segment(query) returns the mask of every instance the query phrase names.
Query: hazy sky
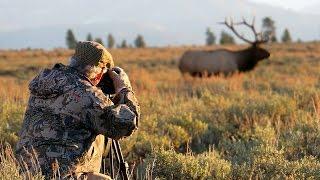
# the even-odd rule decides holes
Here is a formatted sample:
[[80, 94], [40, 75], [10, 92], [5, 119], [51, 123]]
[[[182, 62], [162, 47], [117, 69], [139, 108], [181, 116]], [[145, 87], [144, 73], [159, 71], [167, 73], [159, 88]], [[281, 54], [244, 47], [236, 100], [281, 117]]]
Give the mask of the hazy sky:
[[310, 7], [314, 4], [316, 3], [320, 3], [320, 0], [249, 0], [251, 1], [259, 3], [264, 3], [275, 6], [279, 6], [288, 9], [299, 10], [303, 10], [305, 8]]
[[117, 0], [42, 0], [0, 0], [0, 48], [47, 47], [61, 47], [65, 44], [64, 39], [66, 30], [71, 27], [75, 32], [76, 36], [83, 39], [89, 32], [93, 33], [94, 37], [106, 37], [106, 33], [112, 33], [118, 41], [125, 39], [132, 42], [137, 34], [142, 33], [149, 45], [157, 46], [162, 45], [199, 44], [203, 44], [204, 40], [204, 30], [208, 27], [212, 28], [218, 36], [225, 27], [216, 24], [227, 17], [249, 17], [256, 16], [258, 21], [267, 16], [271, 16], [276, 21], [277, 33], [279, 38], [283, 32], [284, 28], [289, 28], [292, 36], [295, 39], [299, 38], [306, 41], [320, 39], [320, 23], [313, 19], [320, 19], [320, 0]]

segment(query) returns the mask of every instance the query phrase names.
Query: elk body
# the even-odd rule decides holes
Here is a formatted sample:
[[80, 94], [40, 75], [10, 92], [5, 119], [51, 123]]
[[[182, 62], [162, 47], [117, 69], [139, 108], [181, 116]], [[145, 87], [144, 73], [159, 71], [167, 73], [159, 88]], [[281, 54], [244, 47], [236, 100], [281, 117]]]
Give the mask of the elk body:
[[221, 49], [222, 50], [204, 51], [189, 51], [185, 52], [180, 60], [179, 64], [179, 68], [182, 73], [189, 73], [193, 76], [200, 76], [209, 75], [207, 76], [222, 74], [227, 75], [232, 74], [235, 72], [243, 72], [252, 70], [256, 66], [258, 62], [269, 57], [270, 53], [266, 50], [258, 46], [261, 44], [267, 42], [267, 40], [262, 40], [261, 36], [256, 31], [253, 24], [251, 25], [244, 21], [236, 24], [243, 24], [251, 28], [254, 33], [256, 40], [252, 42], [239, 35], [237, 31], [236, 31], [232, 22], [231, 23], [223, 22], [228, 27], [241, 39], [251, 44], [251, 46], [244, 50], [237, 51], [233, 51]]

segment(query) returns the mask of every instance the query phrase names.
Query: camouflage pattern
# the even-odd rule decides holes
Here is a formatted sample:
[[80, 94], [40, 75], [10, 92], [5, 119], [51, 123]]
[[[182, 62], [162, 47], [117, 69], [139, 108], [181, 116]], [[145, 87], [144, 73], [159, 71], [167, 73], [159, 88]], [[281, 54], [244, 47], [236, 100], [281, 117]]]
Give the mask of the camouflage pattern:
[[35, 162], [33, 156], [30, 152], [34, 152], [43, 174], [49, 179], [57, 175], [61, 177], [73, 177], [82, 173], [89, 172], [99, 172], [104, 146], [105, 137], [119, 139], [131, 135], [137, 128], [140, 112], [139, 106], [132, 90], [124, 89], [113, 98], [109, 98], [98, 88], [92, 85], [89, 80], [74, 69], [58, 63], [53, 69], [46, 69], [31, 81], [29, 87], [31, 93], [16, 151], [19, 159], [24, 161], [31, 170]]
[[77, 59], [77, 65], [93, 65], [97, 66], [100, 64], [104, 67], [110, 68], [114, 66], [112, 55], [106, 50], [104, 46], [96, 42], [90, 41], [79, 41], [76, 46], [75, 52], [73, 56], [71, 57]]

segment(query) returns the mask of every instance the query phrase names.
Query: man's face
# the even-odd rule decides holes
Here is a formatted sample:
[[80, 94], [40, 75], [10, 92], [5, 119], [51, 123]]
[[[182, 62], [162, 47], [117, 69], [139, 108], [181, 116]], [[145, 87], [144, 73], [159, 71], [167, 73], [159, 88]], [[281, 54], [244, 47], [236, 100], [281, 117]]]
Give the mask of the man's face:
[[96, 67], [97, 69], [98, 67], [97, 74], [93, 79], [91, 79], [92, 84], [96, 85], [95, 86], [99, 83], [103, 76], [108, 70], [108, 69], [112, 69], [114, 66], [114, 64], [111, 54], [110, 55], [107, 51], [107, 53], [104, 53], [104, 55], [109, 55], [109, 56], [105, 58], [108, 58], [108, 61], [106, 62], [100, 61]]
[[107, 68], [105, 67], [101, 67], [99, 68], [100, 70], [96, 76], [92, 79], [91, 80], [92, 84], [96, 86], [100, 81], [105, 73], [107, 72]]

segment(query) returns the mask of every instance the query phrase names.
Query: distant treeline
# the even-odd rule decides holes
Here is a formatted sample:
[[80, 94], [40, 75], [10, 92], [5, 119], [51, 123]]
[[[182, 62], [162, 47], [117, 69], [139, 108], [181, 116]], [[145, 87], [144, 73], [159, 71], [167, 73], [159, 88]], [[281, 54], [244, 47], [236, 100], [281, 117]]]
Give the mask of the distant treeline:
[[[109, 48], [143, 48], [147, 46], [143, 36], [139, 33], [132, 44], [128, 44], [128, 42], [124, 39], [117, 45], [115, 38], [111, 33], [107, 35], [105, 43], [104, 38], [98, 37], [93, 37], [91, 33], [88, 33], [86, 39], [86, 40], [91, 41], [95, 41], [101, 44], [105, 45]], [[270, 42], [278, 42], [276, 31], [275, 21], [270, 17], [265, 17], [262, 21], [262, 36], [269, 39]], [[222, 31], [220, 35], [219, 44], [223, 45], [230, 44], [236, 44], [235, 40], [233, 36], [225, 31]], [[66, 44], [69, 49], [74, 49], [77, 41], [77, 39], [71, 29], [68, 29], [66, 36]], [[208, 26], [205, 33], [206, 37], [205, 41], [206, 45], [212, 45], [216, 44], [217, 38], [213, 32]], [[288, 43], [292, 42], [291, 34], [286, 27], [281, 37], [281, 42]], [[297, 40], [300, 41], [302, 40]]]
[[[135, 45], [128, 44], [126, 40], [125, 39], [121, 41], [121, 43], [116, 45], [116, 41], [114, 37], [110, 32], [106, 38], [106, 42], [103, 41], [103, 38], [99, 37], [95, 37], [94, 39], [91, 33], [88, 33], [86, 39], [88, 41], [94, 41], [99, 43], [103, 45], [105, 45], [109, 48], [131, 48], [135, 47], [138, 48], [142, 48], [146, 47], [146, 43], [143, 36], [139, 34], [138, 34], [133, 43]], [[77, 39], [71, 29], [68, 29], [66, 35], [66, 43], [68, 48], [70, 49], [74, 49], [78, 40]]]

